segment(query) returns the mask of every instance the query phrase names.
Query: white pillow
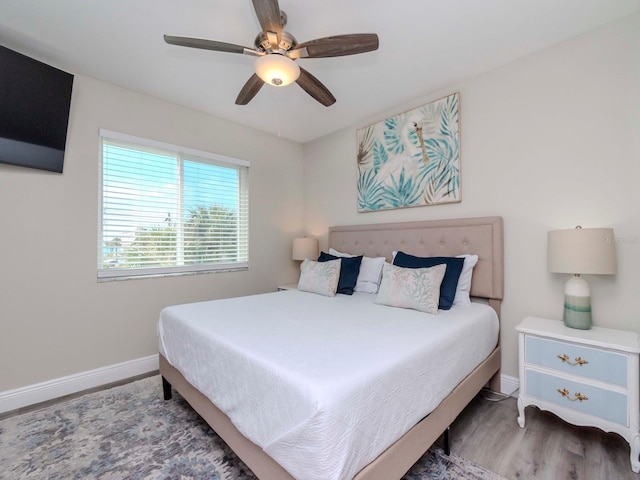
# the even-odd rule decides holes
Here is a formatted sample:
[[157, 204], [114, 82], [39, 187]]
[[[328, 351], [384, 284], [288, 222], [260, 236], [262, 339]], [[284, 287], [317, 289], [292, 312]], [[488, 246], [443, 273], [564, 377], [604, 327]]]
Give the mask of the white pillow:
[[301, 263], [301, 273], [298, 285], [298, 290], [329, 296], [335, 296], [339, 279], [341, 264], [341, 260], [339, 259], [322, 262], [313, 261], [306, 259]]
[[[385, 257], [369, 257], [363, 256], [356, 284], [354, 290], [356, 292], [376, 294], [378, 291], [382, 275], [382, 270], [385, 263]], [[329, 254], [340, 257], [351, 257], [356, 256], [340, 252], [332, 248], [329, 249]]]
[[427, 268], [405, 268], [385, 263], [383, 267], [383, 274], [380, 288], [375, 303], [396, 307], [413, 309], [432, 314], [437, 314], [440, 294], [440, 286], [444, 277], [446, 265], [442, 264]]
[[478, 255], [471, 255], [465, 254], [463, 255], [458, 255], [457, 258], [464, 258], [463, 268], [459, 278], [453, 303], [454, 306], [462, 306], [470, 304], [470, 291], [473, 269], [478, 261]]

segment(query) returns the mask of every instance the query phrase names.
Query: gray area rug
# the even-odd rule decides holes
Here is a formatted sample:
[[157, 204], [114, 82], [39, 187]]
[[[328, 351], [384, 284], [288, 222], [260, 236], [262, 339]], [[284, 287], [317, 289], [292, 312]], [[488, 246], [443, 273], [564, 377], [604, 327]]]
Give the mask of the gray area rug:
[[[106, 390], [90, 394], [36, 411], [0, 420], [0, 478], [9, 480], [30, 479], [64, 480], [75, 479], [127, 480], [158, 479], [257, 480], [252, 473], [177, 393], [171, 401], [163, 401], [160, 376], [154, 376]], [[440, 448], [432, 447], [402, 480], [449, 479], [474, 480], [501, 480], [501, 477], [455, 455], [446, 456]]]

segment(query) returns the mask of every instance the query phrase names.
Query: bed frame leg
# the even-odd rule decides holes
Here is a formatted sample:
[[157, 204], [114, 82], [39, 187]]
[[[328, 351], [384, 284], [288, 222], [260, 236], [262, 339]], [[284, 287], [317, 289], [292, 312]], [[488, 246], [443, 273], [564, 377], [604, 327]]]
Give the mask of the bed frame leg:
[[489, 381], [489, 389], [494, 392], [501, 393], [501, 377], [500, 370], [498, 370]]
[[170, 400], [172, 397], [172, 388], [170, 383], [166, 380], [164, 376], [162, 376], [162, 384], [163, 388], [164, 400]]
[[450, 427], [449, 425], [444, 432], [444, 452], [448, 457], [450, 454]]

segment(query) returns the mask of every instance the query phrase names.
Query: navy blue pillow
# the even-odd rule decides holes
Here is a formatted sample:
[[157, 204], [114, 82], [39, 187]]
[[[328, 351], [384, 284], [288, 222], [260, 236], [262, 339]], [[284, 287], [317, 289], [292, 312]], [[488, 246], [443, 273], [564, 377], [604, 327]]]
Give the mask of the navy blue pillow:
[[349, 295], [353, 294], [360, 268], [361, 263], [363, 256], [349, 257], [339, 257], [323, 252], [322, 251], [317, 261], [322, 262], [339, 259], [341, 260], [341, 267], [338, 285], [337, 289], [337, 293]]
[[446, 264], [446, 269], [444, 277], [440, 287], [439, 308], [443, 310], [449, 310], [453, 304], [460, 274], [461, 274], [464, 262], [464, 258], [447, 257], [419, 257], [407, 254], [403, 252], [397, 252], [392, 264], [400, 267], [413, 268], [426, 268], [442, 264]]

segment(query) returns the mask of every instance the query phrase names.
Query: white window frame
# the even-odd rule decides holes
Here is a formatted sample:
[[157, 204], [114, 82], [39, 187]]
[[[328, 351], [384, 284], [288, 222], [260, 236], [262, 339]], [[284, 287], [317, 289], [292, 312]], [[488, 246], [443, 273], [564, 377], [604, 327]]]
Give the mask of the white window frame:
[[[250, 162], [248, 161], [222, 155], [135, 136], [100, 128], [99, 135], [100, 160], [99, 165], [99, 210], [98, 227], [97, 276], [100, 281], [182, 275], [190, 274], [247, 270], [249, 266], [249, 172]], [[240, 178], [240, 190], [245, 199], [242, 216], [247, 220], [241, 227], [246, 244], [246, 260], [230, 263], [222, 263], [195, 265], [183, 265], [147, 268], [103, 268], [103, 254], [104, 250], [103, 231], [103, 177], [104, 173], [103, 156], [103, 138], [127, 143], [134, 147], [138, 145], [142, 147], [148, 147], [170, 152], [178, 157], [187, 156], [192, 161], [194, 157], [205, 160], [209, 160], [213, 164], [224, 166], [246, 167], [246, 171]], [[181, 235], [176, 235], [176, 242], [181, 242]], [[182, 180], [180, 180], [180, 191], [182, 188]]]

